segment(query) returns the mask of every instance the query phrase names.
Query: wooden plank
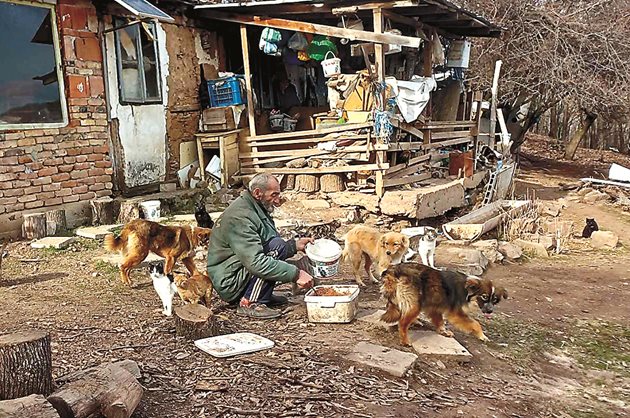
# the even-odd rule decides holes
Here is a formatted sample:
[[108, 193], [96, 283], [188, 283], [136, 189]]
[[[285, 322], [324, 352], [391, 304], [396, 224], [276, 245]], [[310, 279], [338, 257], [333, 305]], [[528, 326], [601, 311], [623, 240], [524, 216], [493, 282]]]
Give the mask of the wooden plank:
[[368, 171], [385, 170], [389, 168], [389, 163], [383, 164], [368, 164], [347, 166], [329, 167], [309, 168], [309, 167], [293, 169], [294, 168], [242, 168], [242, 174], [251, 174], [263, 172], [278, 174], [317, 174], [336, 173], [362, 171]]
[[410, 17], [400, 15], [390, 10], [383, 10], [382, 12], [385, 17], [390, 20], [399, 23], [418, 29], [416, 33], [419, 37], [425, 41], [429, 41], [429, 38], [423, 33], [421, 29], [427, 26], [422, 22], [416, 20]]
[[333, 154], [331, 153], [352, 152], [364, 152], [366, 148], [362, 145], [354, 146], [340, 147], [335, 151], [331, 151], [315, 149], [289, 150], [263, 151], [247, 153], [241, 153], [240, 157], [242, 158], [269, 157], [286, 156], [288, 155], [297, 158], [301, 157], [308, 156], [316, 152], [326, 153]]
[[[385, 58], [383, 44], [374, 44], [374, 51], [377, 77], [378, 83], [383, 83], [385, 79]], [[377, 8], [373, 10], [373, 22], [374, 32], [381, 35], [383, 32], [384, 20], [381, 8]], [[384, 184], [383, 171], [377, 171], [375, 177], [375, 189], [378, 197], [382, 197], [385, 189]], [[387, 161], [387, 155], [385, 151], [378, 151], [376, 154], [376, 163], [383, 163]], [[386, 92], [384, 89], [381, 93], [381, 103], [385, 103], [386, 96]]]
[[423, 140], [424, 142], [424, 136], [425, 136], [423, 132], [411, 125], [403, 121], [399, 121], [398, 119], [392, 119], [392, 125]]
[[420, 171], [424, 171], [427, 167], [424, 165], [427, 163], [417, 163], [390, 175], [387, 175], [383, 176], [387, 179], [396, 178], [398, 178], [418, 173]]
[[433, 130], [446, 129], [469, 128], [476, 126], [476, 122], [474, 121], [431, 121], [426, 124], [422, 126], [422, 129], [429, 129]]
[[251, 76], [252, 78], [249, 57], [249, 49], [247, 31], [246, 25], [241, 25], [240, 28], [241, 40], [242, 54], [244, 66], [244, 73], [246, 86], [247, 104], [249, 127], [251, 135], [256, 136], [255, 113], [253, 97], [253, 90]]
[[337, 15], [354, 14], [361, 10], [380, 9], [402, 7], [418, 7], [418, 1], [406, 0], [402, 1], [374, 2], [361, 4], [361, 5], [341, 7], [337, 7], [332, 9], [332, 14]]
[[424, 144], [423, 149], [427, 150], [430, 149], [435, 149], [449, 146], [461, 144], [465, 143], [470, 142], [475, 138], [471, 136], [468, 137], [444, 141], [434, 143], [425, 145]]
[[392, 187], [400, 185], [408, 184], [410, 183], [423, 181], [431, 178], [431, 173], [424, 173], [413, 176], [405, 177], [397, 179], [384, 179], [384, 187]]
[[470, 130], [461, 130], [463, 131], [441, 132], [432, 132], [431, 135], [432, 140], [448, 139], [457, 138], [461, 138], [465, 137], [472, 136]]
[[431, 154], [427, 154], [421, 156], [415, 157], [409, 160], [408, 162], [399, 164], [392, 167], [385, 172], [385, 176], [387, 177], [392, 175], [399, 171], [418, 163], [421, 162], [427, 161], [431, 159]]
[[490, 120], [489, 134], [490, 136], [491, 146], [494, 150], [495, 135], [496, 129], [496, 114], [498, 95], [498, 86], [499, 76], [502, 64], [501, 59], [495, 62], [495, 67], [491, 92], [492, 94], [491, 99]]
[[249, 142], [265, 140], [281, 139], [294, 138], [298, 138], [310, 136], [316, 136], [353, 130], [357, 130], [366, 128], [370, 128], [374, 125], [370, 122], [358, 124], [345, 124], [333, 127], [310, 130], [272, 134], [260, 135], [250, 135], [245, 139]]
[[205, 16], [212, 19], [255, 26], [267, 27], [330, 36], [338, 38], [345, 38], [351, 41], [359, 40], [383, 44], [393, 44], [415, 48], [419, 48], [421, 39], [419, 38], [389, 34], [342, 28], [339, 27], [285, 19], [243, 15], [214, 11], [207, 12]]
[[388, 144], [388, 152], [399, 151], [417, 151], [423, 149], [425, 143], [421, 142], [400, 142], [398, 143], [392, 143]]
[[351, 136], [346, 136], [334, 138], [328, 137], [323, 137], [309, 138], [288, 140], [272, 141], [256, 141], [249, 143], [253, 146], [264, 147], [281, 145], [304, 144], [308, 144], [315, 143], [333, 141], [348, 140], [355, 140], [359, 141], [367, 139], [367, 135], [353, 135]]
[[314, 152], [310, 154], [297, 156], [295, 155], [285, 155], [277, 157], [263, 159], [259, 159], [256, 163], [253, 161], [245, 161], [241, 162], [241, 166], [246, 167], [251, 167], [256, 165], [260, 165], [270, 163], [288, 161], [293, 160], [297, 158], [304, 157], [309, 157], [323, 155], [328, 154], [328, 151], [313, 150]]

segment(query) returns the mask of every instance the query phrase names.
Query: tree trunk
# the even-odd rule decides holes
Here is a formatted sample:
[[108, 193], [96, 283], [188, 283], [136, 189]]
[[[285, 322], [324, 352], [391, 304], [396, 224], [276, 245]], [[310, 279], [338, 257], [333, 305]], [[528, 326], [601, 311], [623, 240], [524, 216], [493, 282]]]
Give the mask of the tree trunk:
[[320, 177], [320, 190], [323, 192], [328, 193], [344, 191], [345, 189], [345, 183], [343, 175], [337, 174], [325, 174]]
[[47, 236], [53, 236], [66, 231], [67, 229], [66, 215], [65, 210], [61, 209], [57, 210], [53, 210], [46, 212]]
[[217, 335], [218, 330], [216, 320], [211, 311], [207, 308], [198, 304], [190, 304], [176, 307], [174, 311], [176, 335], [191, 340], [199, 339]]
[[107, 418], [129, 418], [139, 403], [143, 393], [142, 387], [133, 375], [123, 368], [114, 364], [108, 363], [89, 371], [76, 380], [67, 384], [48, 397], [48, 401], [56, 408], [62, 418], [85, 418], [99, 411]]
[[139, 219], [141, 215], [141, 211], [138, 202], [129, 201], [121, 202], [120, 210], [118, 218], [118, 223], [125, 224], [135, 219]]
[[92, 212], [92, 225], [109, 225], [114, 223], [117, 218], [120, 211], [120, 203], [109, 197], [101, 197], [90, 201]]
[[568, 160], [573, 160], [578, 147], [580, 143], [596, 119], [597, 115], [593, 113], [586, 111], [586, 117], [582, 123], [580, 127], [575, 133], [567, 145], [565, 149], [565, 153], [564, 157]]
[[316, 175], [304, 174], [302, 175], [296, 175], [295, 188], [296, 191], [305, 192], [315, 192], [319, 190], [319, 179]]
[[556, 104], [555, 106], [552, 106], [550, 114], [549, 132], [548, 134], [551, 138], [558, 139], [559, 137], [560, 114], [559, 109], [560, 105]]
[[286, 190], [293, 190], [295, 187], [296, 179], [295, 181], [296, 176], [293, 174], [288, 174], [286, 178]]
[[32, 213], [30, 214], [24, 214], [23, 217], [22, 233], [23, 237], [30, 240], [35, 239], [43, 238], [47, 236], [47, 222], [45, 213]]
[[25, 418], [29, 417], [36, 418], [59, 418], [59, 414], [57, 412], [44, 396], [40, 395], [30, 395], [28, 396], [4, 401], [0, 401], [0, 417], [5, 418]]
[[26, 331], [0, 336], [0, 400], [18, 398], [33, 394], [39, 394], [48, 395], [52, 390], [53, 385], [52, 376], [52, 364], [49, 334], [39, 331]]

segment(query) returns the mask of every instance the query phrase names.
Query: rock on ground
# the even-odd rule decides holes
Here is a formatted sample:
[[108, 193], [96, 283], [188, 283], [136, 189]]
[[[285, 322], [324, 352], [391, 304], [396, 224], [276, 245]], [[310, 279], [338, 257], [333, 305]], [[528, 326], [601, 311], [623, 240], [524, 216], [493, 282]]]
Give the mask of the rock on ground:
[[528, 241], [521, 239], [516, 239], [513, 243], [517, 245], [525, 252], [530, 253], [531, 255], [545, 258], [549, 257], [547, 250], [544, 245], [537, 242]]
[[591, 236], [591, 245], [595, 248], [599, 249], [606, 248], [615, 248], [620, 240], [617, 235], [611, 231], [594, 231]]
[[379, 369], [398, 377], [403, 377], [408, 370], [413, 366], [418, 357], [417, 355], [382, 346], [364, 342], [360, 342], [354, 347], [353, 352], [346, 355], [346, 359], [362, 364], [369, 367]]
[[413, 218], [422, 219], [439, 216], [454, 208], [465, 206], [465, 191], [464, 187], [460, 181], [454, 181], [449, 183], [425, 187], [415, 190], [391, 191], [386, 191], [380, 202], [381, 213], [390, 216], [403, 216]]
[[515, 260], [519, 259], [522, 255], [522, 249], [518, 246], [512, 243], [503, 241], [499, 243], [498, 247], [498, 251], [506, 258], [510, 260]]
[[482, 275], [488, 264], [488, 260], [481, 250], [473, 247], [462, 247], [449, 245], [445, 246], [441, 245], [436, 248], [435, 259], [436, 257], [436, 266], [447, 266], [470, 275]]
[[473, 355], [454, 338], [441, 335], [433, 331], [426, 331], [414, 330], [409, 333], [410, 339], [412, 346], [417, 353], [422, 356], [434, 356], [461, 361], [470, 361]]
[[76, 235], [81, 237], [90, 239], [101, 240], [107, 235], [111, 234], [111, 230], [112, 230], [122, 225], [100, 225], [102, 226], [97, 226], [78, 228], [75, 233]]
[[75, 238], [71, 237], [45, 237], [32, 242], [31, 245], [32, 248], [41, 249], [47, 248], [62, 249], [66, 248], [76, 240]]
[[375, 326], [381, 328], [388, 329], [392, 327], [397, 325], [395, 324], [389, 324], [384, 322], [379, 318], [386, 312], [380, 309], [378, 310], [363, 310], [358, 313], [356, 319], [359, 321], [367, 323]]
[[484, 240], [473, 242], [472, 246], [482, 251], [483, 255], [491, 262], [494, 263], [502, 261], [504, 257], [498, 250], [498, 241], [493, 239], [489, 240]]
[[583, 196], [583, 201], [586, 203], [593, 203], [601, 201], [608, 200], [609, 199], [609, 195], [605, 193], [597, 191], [598, 190], [594, 190], [590, 192]]

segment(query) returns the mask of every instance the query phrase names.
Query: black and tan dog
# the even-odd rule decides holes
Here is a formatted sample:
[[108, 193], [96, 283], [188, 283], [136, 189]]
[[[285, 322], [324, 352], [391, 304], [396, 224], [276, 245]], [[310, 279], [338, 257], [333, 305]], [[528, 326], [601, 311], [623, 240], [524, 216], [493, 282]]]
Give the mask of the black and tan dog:
[[436, 270], [418, 263], [404, 263], [391, 266], [382, 273], [382, 283], [381, 292], [387, 300], [386, 312], [380, 317], [384, 322], [391, 323], [398, 322], [401, 345], [409, 345], [408, 328], [417, 318], [421, 311], [427, 315], [439, 333], [450, 337], [454, 335], [445, 329], [444, 316], [458, 330], [471, 334], [481, 340], [487, 340], [479, 323], [468, 316], [469, 304], [475, 301], [484, 314], [489, 315], [502, 298], [508, 298], [507, 291], [500, 287], [495, 287], [490, 280], [457, 272]]
[[187, 226], [168, 226], [142, 219], [136, 219], [125, 225], [121, 232], [120, 236], [115, 238], [111, 235], [106, 236], [104, 242], [105, 248], [110, 251], [120, 251], [124, 257], [120, 267], [122, 282], [131, 286], [131, 281], [129, 275], [131, 269], [138, 265], [152, 252], [164, 258], [164, 273], [168, 274], [172, 272], [176, 261], [180, 259], [193, 276], [199, 273], [194, 263], [192, 251], [199, 245], [207, 244], [212, 229]]

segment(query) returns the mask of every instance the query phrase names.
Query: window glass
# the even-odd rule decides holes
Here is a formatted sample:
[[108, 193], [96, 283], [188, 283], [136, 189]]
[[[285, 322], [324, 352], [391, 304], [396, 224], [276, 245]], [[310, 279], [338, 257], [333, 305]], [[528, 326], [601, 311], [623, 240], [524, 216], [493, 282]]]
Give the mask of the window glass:
[[144, 77], [146, 85], [146, 95], [148, 99], [160, 99], [159, 80], [159, 76], [158, 67], [159, 63], [157, 59], [154, 27], [153, 25], [143, 24], [143, 30], [141, 30], [141, 42], [143, 54]]
[[0, 67], [0, 129], [7, 125], [60, 123], [64, 121], [55, 50], [55, 39], [53, 35], [52, 14], [50, 8], [4, 2], [0, 1], [0, 56], [2, 60]]
[[133, 25], [116, 31], [118, 43], [117, 47], [119, 63], [120, 75], [119, 73], [121, 98], [125, 101], [142, 101], [142, 82], [139, 63], [139, 52], [137, 48], [138, 42], [138, 35], [137, 26]]

